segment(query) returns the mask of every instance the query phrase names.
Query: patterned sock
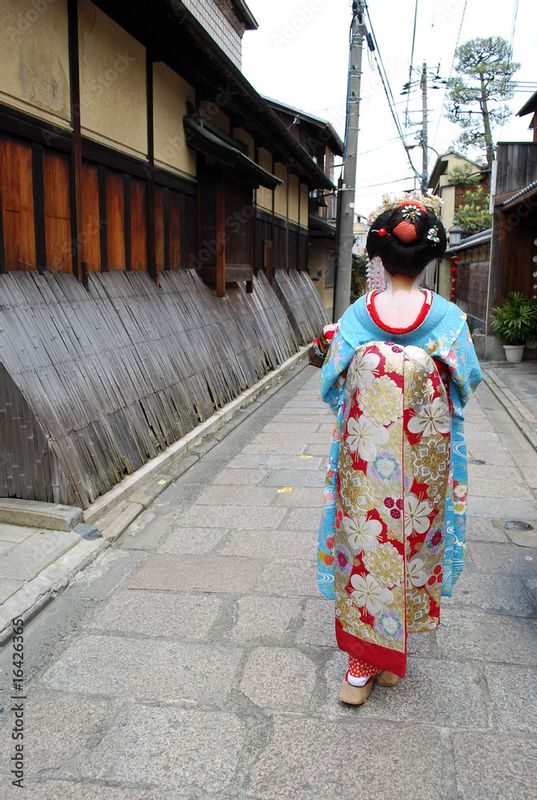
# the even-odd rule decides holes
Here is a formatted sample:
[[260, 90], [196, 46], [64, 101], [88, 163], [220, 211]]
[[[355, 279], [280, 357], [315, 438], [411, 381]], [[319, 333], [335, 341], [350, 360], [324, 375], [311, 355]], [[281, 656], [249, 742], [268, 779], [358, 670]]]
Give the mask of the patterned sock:
[[364, 686], [372, 676], [378, 674], [381, 670], [367, 662], [361, 660], [354, 657], [349, 654], [349, 665], [346, 676], [347, 682], [354, 686]]

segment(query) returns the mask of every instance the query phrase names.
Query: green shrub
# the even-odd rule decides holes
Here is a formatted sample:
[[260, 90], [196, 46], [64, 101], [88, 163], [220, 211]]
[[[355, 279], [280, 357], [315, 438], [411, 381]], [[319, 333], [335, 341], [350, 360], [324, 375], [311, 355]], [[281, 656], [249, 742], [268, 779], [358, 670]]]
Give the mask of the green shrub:
[[522, 345], [537, 332], [537, 302], [525, 296], [520, 292], [514, 291], [508, 294], [503, 305], [494, 309], [492, 313], [492, 328], [505, 345]]

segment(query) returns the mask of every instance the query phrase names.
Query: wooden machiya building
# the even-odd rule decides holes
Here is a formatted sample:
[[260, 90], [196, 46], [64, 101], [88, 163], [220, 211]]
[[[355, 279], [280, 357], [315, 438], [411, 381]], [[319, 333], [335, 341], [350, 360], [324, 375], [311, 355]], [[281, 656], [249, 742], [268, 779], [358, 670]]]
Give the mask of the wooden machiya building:
[[86, 506], [125, 476], [155, 456], [309, 341], [328, 317], [307, 271], [310, 197], [335, 188], [329, 175], [287, 128], [285, 123], [245, 79], [240, 68], [241, 38], [258, 25], [243, 0], [171, 0], [95, 2], [88, 0], [0, 0], [0, 449], [0, 495]]
[[[331, 317], [334, 301], [335, 266], [336, 258], [336, 191], [329, 191], [324, 187], [318, 187], [310, 193], [308, 223], [309, 233], [307, 263], [308, 272], [315, 284], [324, 306]], [[315, 163], [334, 181], [335, 159], [343, 156], [343, 143], [331, 123], [297, 108], [282, 103], [272, 98], [265, 96], [271, 107], [284, 123], [290, 132], [311, 156]]]
[[490, 327], [491, 311], [503, 302], [509, 292], [516, 290], [537, 300], [537, 142], [500, 142], [497, 147], [497, 162], [495, 188], [493, 199], [493, 218], [487, 312], [488, 332], [486, 358], [502, 358], [501, 345], [493, 336]]

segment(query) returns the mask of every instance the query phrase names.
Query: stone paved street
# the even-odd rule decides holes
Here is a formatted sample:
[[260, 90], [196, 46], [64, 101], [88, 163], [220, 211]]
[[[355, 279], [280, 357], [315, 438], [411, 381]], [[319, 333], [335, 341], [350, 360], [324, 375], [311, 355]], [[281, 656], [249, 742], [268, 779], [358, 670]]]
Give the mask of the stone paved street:
[[[435, 635], [412, 636], [409, 675], [397, 689], [376, 688], [367, 704], [360, 710], [343, 706], [336, 699], [346, 660], [334, 643], [333, 604], [319, 595], [315, 581], [316, 537], [332, 414], [318, 399], [318, 371], [308, 366], [275, 394], [170, 487], [127, 529], [126, 533], [25, 628], [28, 697], [25, 708], [25, 795], [10, 788], [11, 716], [8, 712], [1, 734], [0, 798], [96, 800], [333, 800], [533, 800], [537, 795], [537, 455], [484, 384], [466, 412], [471, 465], [469, 535], [466, 567], [452, 600], [444, 600], [441, 626]], [[529, 522], [533, 529], [523, 531], [504, 527], [511, 519]], [[9, 670], [9, 646], [2, 655], [2, 667]]]

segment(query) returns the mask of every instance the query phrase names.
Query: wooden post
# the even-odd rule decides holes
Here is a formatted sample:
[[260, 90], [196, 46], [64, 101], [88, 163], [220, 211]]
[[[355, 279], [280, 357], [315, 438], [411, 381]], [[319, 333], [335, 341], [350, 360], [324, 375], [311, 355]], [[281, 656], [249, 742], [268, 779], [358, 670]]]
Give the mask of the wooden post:
[[146, 51], [146, 94], [148, 158], [146, 215], [147, 227], [147, 270], [151, 278], [159, 285], [159, 277], [156, 262], [155, 223], [155, 192], [153, 176], [154, 162], [154, 133], [153, 110], [153, 59], [149, 47]]
[[216, 237], [216, 256], [215, 265], [216, 271], [215, 280], [217, 297], [225, 297], [225, 260], [226, 256], [225, 249], [225, 196], [224, 175], [220, 171], [216, 183], [216, 229], [215, 233]]
[[266, 275], [271, 285], [273, 284], [274, 277], [273, 270], [273, 244], [272, 240], [265, 239], [263, 242], [263, 267]]
[[251, 279], [246, 282], [246, 293], [253, 293], [254, 285], [253, 279], [255, 270], [255, 256], [256, 222], [256, 207], [253, 200], [254, 192], [254, 188], [251, 189], [252, 197], [252, 203], [253, 213], [250, 218], [250, 259]]
[[83, 258], [82, 203], [81, 179], [82, 171], [81, 133], [79, 56], [78, 35], [78, 0], [68, 0], [68, 35], [69, 57], [70, 87], [70, 111], [72, 131], [71, 166], [71, 196], [73, 246], [73, 270], [75, 275], [87, 289], [88, 283], [86, 264]]

